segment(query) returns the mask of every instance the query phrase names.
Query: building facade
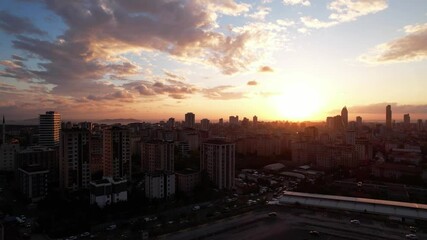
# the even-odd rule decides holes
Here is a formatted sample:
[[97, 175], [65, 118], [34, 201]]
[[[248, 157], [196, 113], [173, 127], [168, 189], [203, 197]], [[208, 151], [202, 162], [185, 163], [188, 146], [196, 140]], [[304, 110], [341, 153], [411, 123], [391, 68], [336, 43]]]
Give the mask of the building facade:
[[39, 143], [41, 146], [54, 147], [58, 146], [59, 144], [60, 139], [61, 121], [61, 115], [58, 113], [53, 111], [49, 111], [44, 114], [40, 114], [39, 117]]
[[211, 182], [219, 189], [231, 189], [234, 187], [235, 169], [235, 144], [227, 142], [221, 139], [212, 139], [207, 141], [201, 145], [201, 150], [200, 156], [201, 160], [200, 165], [201, 170], [206, 172]]
[[114, 126], [103, 130], [103, 162], [104, 160], [103, 169], [103, 174], [105, 177], [109, 177], [124, 178], [131, 181], [131, 162], [130, 139], [130, 133], [128, 129], [120, 127]]

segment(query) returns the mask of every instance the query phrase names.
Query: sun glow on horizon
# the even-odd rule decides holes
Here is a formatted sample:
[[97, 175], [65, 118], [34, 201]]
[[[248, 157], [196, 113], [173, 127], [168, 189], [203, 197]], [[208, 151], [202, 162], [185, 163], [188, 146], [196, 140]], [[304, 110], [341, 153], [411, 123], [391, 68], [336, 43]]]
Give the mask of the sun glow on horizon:
[[323, 106], [323, 100], [318, 90], [312, 86], [302, 83], [296, 83], [286, 87], [282, 94], [272, 99], [276, 109], [278, 117], [283, 118], [287, 120], [297, 121], [310, 120], [317, 119], [320, 112]]

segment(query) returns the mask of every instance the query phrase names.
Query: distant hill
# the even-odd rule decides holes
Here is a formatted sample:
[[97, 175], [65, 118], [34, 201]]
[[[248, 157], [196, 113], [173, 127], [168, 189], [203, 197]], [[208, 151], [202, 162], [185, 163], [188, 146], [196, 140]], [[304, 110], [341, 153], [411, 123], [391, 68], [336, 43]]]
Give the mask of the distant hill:
[[126, 124], [138, 122], [142, 122], [141, 120], [135, 119], [105, 119], [101, 120], [96, 120], [92, 122], [94, 122], [108, 124], [112, 124], [117, 123]]
[[17, 120], [10, 120], [6, 119], [6, 124], [9, 125], [38, 125], [39, 123], [39, 118], [31, 118], [33, 119]]

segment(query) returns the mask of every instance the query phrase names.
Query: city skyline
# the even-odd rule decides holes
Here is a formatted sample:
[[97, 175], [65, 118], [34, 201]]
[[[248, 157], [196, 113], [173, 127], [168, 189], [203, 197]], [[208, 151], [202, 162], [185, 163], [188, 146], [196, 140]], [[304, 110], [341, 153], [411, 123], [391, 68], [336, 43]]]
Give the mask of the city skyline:
[[214, 121], [236, 115], [251, 118], [255, 115], [262, 121], [282, 120], [297, 121], [324, 121], [327, 116], [338, 114], [343, 105], [348, 107], [348, 121], [354, 121], [357, 116], [362, 116], [363, 121], [376, 120], [385, 121], [385, 106], [391, 105], [394, 121], [403, 121], [403, 115], [409, 113], [413, 121], [427, 118], [427, 105], [423, 92], [427, 84], [422, 78], [427, 74], [427, 7], [422, 0], [408, 2], [395, 0], [311, 1], [307, 0], [221, 1], [157, 1], [123, 2], [83, 1], [76, 3], [65, 1], [41, 1], [25, 2], [8, 0], [0, 2], [0, 114], [11, 120], [31, 119], [47, 111], [58, 111], [65, 120], [92, 120], [130, 118], [144, 120], [166, 120], [173, 116], [180, 120], [186, 112], [195, 112], [197, 121], [206, 118]]

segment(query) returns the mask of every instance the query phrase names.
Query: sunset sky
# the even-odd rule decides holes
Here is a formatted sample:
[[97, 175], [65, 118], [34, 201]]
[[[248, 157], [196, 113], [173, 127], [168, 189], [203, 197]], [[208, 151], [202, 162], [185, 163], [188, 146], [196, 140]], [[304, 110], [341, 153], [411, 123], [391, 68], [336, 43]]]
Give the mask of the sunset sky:
[[68, 1], [64, 0], [1, 0], [0, 8], [0, 113], [10, 119], [28, 119], [50, 110], [59, 111], [66, 120], [92, 120], [110, 118], [134, 118], [144, 120], [165, 120], [171, 117], [181, 120], [186, 112], [195, 112], [197, 121], [206, 117], [215, 122], [221, 117], [227, 120], [229, 115], [252, 118], [255, 114], [262, 120], [324, 120], [326, 116], [339, 114], [341, 107], [347, 106], [351, 121], [359, 114], [365, 119], [385, 119], [385, 105], [391, 104], [395, 121], [402, 121], [404, 113], [410, 113], [413, 120], [420, 118], [427, 119], [427, 0], [259, 0], [255, 1], [213, 0], [97, 0]]

